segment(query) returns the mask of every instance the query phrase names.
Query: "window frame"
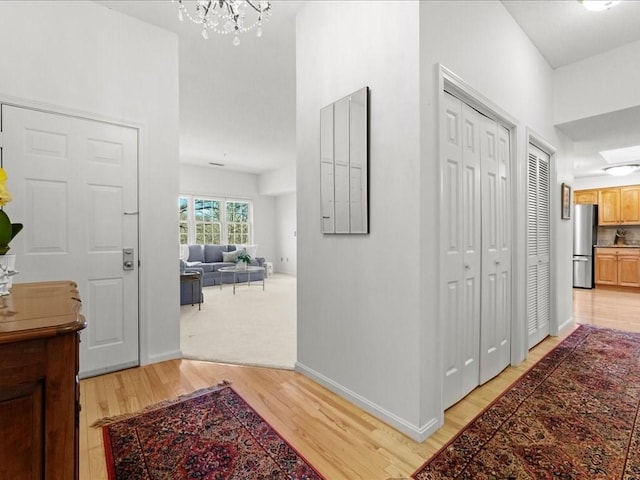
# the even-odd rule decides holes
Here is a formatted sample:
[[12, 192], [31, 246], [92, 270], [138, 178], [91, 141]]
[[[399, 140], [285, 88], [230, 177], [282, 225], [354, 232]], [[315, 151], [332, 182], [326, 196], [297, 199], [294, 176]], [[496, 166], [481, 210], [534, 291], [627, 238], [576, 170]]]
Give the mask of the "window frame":
[[[178, 202], [179, 215], [180, 215], [180, 201], [185, 198], [187, 202], [187, 222], [181, 220], [179, 216], [179, 238], [180, 244], [186, 244], [182, 242], [184, 233], [180, 229], [180, 225], [187, 224], [187, 231], [186, 235], [187, 241], [186, 245], [197, 244], [198, 229], [198, 225], [205, 225], [208, 223], [196, 220], [195, 208], [196, 200], [201, 201], [211, 201], [219, 203], [220, 243], [212, 243], [221, 245], [232, 244], [249, 244], [253, 243], [253, 200], [244, 198], [236, 197], [213, 196], [192, 194], [180, 194]], [[230, 242], [230, 231], [227, 213], [228, 204], [237, 203], [247, 204], [247, 222], [238, 222], [241, 224], [246, 223], [247, 229], [246, 238], [247, 242]], [[204, 239], [205, 244], [211, 244]], [[211, 234], [216, 236], [216, 231]], [[214, 224], [217, 222], [209, 222]]]

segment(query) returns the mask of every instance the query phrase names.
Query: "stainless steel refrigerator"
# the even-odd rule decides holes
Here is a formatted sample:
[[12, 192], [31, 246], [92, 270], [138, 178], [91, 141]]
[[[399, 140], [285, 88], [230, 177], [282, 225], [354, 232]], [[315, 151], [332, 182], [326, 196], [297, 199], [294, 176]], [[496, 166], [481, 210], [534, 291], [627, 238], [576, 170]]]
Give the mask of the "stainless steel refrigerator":
[[597, 205], [575, 205], [574, 210], [573, 263], [573, 286], [581, 288], [594, 288], [594, 246], [597, 242], [597, 231], [598, 225], [597, 212], [598, 214]]

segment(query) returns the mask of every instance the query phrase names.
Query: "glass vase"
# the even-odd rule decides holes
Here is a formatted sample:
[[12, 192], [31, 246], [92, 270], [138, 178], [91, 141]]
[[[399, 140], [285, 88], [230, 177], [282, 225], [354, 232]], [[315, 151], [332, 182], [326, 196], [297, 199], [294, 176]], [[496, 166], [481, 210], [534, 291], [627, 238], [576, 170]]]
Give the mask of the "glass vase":
[[12, 286], [13, 280], [13, 276], [17, 273], [15, 270], [15, 265], [16, 255], [12, 254], [8, 254], [4, 255], [0, 255], [0, 295], [7, 295], [10, 293], [9, 290]]

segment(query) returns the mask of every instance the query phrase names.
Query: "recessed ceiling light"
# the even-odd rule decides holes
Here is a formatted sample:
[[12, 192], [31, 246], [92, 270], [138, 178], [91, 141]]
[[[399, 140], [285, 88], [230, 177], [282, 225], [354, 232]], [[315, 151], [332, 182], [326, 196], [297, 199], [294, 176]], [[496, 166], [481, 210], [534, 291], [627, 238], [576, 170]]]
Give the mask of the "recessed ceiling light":
[[582, 5], [588, 10], [593, 11], [603, 11], [611, 8], [615, 6], [620, 3], [620, 0], [579, 0]]

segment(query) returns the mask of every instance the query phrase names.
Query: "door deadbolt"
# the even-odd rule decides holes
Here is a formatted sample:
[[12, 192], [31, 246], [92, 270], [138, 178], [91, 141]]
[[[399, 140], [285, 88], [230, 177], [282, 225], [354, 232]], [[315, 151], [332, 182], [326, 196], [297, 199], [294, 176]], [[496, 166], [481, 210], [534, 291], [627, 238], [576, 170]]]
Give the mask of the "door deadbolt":
[[123, 270], [133, 270], [134, 268], [134, 250], [130, 248], [126, 248], [124, 249], [123, 250]]

